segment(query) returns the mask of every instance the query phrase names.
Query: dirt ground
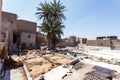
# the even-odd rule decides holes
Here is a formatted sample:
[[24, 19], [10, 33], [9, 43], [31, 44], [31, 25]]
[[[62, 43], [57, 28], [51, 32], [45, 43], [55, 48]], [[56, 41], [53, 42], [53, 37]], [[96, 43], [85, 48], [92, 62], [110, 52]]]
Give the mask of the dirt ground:
[[70, 58], [66, 58], [62, 56], [60, 56], [53, 54], [48, 54], [43, 57], [45, 57], [49, 59], [51, 61], [55, 63], [62, 64], [62, 65], [66, 65], [71, 59]]
[[84, 64], [84, 67], [79, 69], [80, 70], [74, 71], [73, 71], [72, 75], [68, 76], [67, 76], [62, 80], [83, 80], [83, 79], [85, 76], [85, 74], [93, 70], [92, 68], [95, 66], [88, 64]]
[[[19, 68], [10, 70], [10, 75], [11, 73], [10, 77], [10, 80], [27, 80], [27, 79], [26, 75], [22, 67]], [[4, 80], [9, 80], [9, 78], [8, 78]]]
[[33, 79], [39, 76], [40, 75], [42, 75], [46, 73], [56, 67], [60, 65], [67, 65], [68, 63], [68, 62], [72, 59], [68, 58], [55, 54], [48, 54], [39, 56], [39, 55], [35, 53], [38, 51], [28, 51], [28, 53], [27, 54], [20, 57], [19, 59], [24, 60], [29, 71], [31, 76], [32, 76]]

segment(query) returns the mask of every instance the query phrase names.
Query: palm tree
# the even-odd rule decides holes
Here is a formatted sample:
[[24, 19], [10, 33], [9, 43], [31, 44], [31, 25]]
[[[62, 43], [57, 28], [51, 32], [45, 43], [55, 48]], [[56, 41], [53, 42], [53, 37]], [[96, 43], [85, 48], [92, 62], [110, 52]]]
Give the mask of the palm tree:
[[65, 10], [65, 5], [64, 7], [60, 1], [57, 2], [56, 0], [52, 1], [54, 2], [50, 2], [40, 3], [38, 8], [37, 6], [37, 10], [36, 14], [38, 18], [38, 19], [43, 21], [40, 27], [41, 31], [46, 32], [44, 33], [48, 33], [47, 34], [48, 48], [51, 49], [55, 49], [56, 44], [58, 43], [61, 38], [61, 34], [63, 34], [62, 28], [63, 30], [64, 26], [62, 22], [62, 20], [65, 20], [66, 18], [63, 13]]
[[53, 21], [53, 24], [50, 31], [51, 31], [51, 44], [50, 42], [51, 46], [51, 50], [52, 48], [54, 50], [56, 46], [56, 44], [60, 41], [61, 37], [61, 34], [63, 34], [63, 30], [62, 29], [66, 26], [62, 25], [62, 23], [57, 21]]

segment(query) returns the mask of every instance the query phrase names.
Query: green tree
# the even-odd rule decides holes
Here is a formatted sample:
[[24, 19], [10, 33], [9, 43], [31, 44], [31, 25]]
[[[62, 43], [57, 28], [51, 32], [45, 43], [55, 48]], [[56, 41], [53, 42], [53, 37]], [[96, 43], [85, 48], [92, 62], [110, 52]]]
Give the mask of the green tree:
[[62, 21], [66, 19], [66, 18], [63, 13], [65, 10], [65, 5], [64, 7], [60, 1], [53, 0], [55, 1], [51, 2], [48, 2], [40, 3], [38, 8], [37, 6], [37, 10], [36, 14], [39, 20], [42, 20], [42, 22], [41, 26], [39, 26], [41, 30], [42, 31], [46, 33], [47, 33], [47, 37], [48, 47], [50, 49], [55, 49], [56, 45], [60, 40], [61, 38], [61, 34], [63, 34], [63, 30], [64, 26], [62, 22]]

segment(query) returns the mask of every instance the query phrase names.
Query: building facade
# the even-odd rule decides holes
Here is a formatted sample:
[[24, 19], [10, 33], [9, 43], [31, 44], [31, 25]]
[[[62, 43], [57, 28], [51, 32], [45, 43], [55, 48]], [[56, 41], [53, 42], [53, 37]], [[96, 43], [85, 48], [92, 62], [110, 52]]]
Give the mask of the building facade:
[[34, 22], [32, 22], [24, 20], [18, 20], [17, 23], [17, 33], [16, 31], [17, 42], [14, 43], [17, 43], [18, 46], [20, 44], [22, 48], [31, 48], [35, 46], [36, 46], [36, 30], [37, 24]]
[[76, 36], [70, 36], [69, 41], [70, 44], [76, 44]]
[[28, 48], [34, 46], [36, 46], [36, 30], [37, 24], [34, 22], [29, 21], [25, 20], [19, 20], [17, 19], [17, 15], [12, 13], [4, 12], [2, 12], [2, 24], [1, 31], [3, 35], [3, 41], [6, 42], [6, 43], [8, 47], [8, 49], [12, 51], [17, 49], [19, 45], [20, 46], [24, 46], [24, 48]]
[[47, 44], [47, 36], [42, 34], [42, 33], [37, 32], [36, 37], [36, 42], [37, 46], [43, 46]]
[[87, 40], [87, 46], [97, 46], [106, 47], [110, 47], [112, 49], [120, 49], [120, 41], [117, 36], [104, 36], [100, 37], [97, 37], [96, 40]]
[[[11, 49], [13, 44], [13, 32], [17, 31], [16, 30], [17, 24], [16, 26], [17, 20], [17, 15], [12, 13], [4, 12], [2, 12], [2, 23], [1, 32], [3, 35], [3, 42], [5, 42], [6, 43], [8, 48]], [[9, 46], [8, 47], [8, 45], [9, 45]]]
[[76, 36], [71, 36], [68, 38], [62, 39], [57, 45], [57, 46], [62, 47], [71, 46], [75, 47], [77, 45], [77, 41]]

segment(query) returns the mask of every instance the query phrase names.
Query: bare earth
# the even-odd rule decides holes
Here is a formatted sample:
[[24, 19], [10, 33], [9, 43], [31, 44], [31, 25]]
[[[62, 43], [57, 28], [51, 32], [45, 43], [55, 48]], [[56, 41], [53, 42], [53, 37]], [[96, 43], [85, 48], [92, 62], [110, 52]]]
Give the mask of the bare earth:
[[48, 72], [54, 68], [60, 65], [64, 65], [68, 64], [68, 63], [71, 59], [70, 58], [66, 58], [62, 56], [55, 54], [49, 54], [38, 56], [36, 53], [36, 51], [30, 51], [25, 55], [21, 56], [20, 59], [25, 61], [27, 67], [29, 71], [31, 76], [32, 76], [33, 79]]

